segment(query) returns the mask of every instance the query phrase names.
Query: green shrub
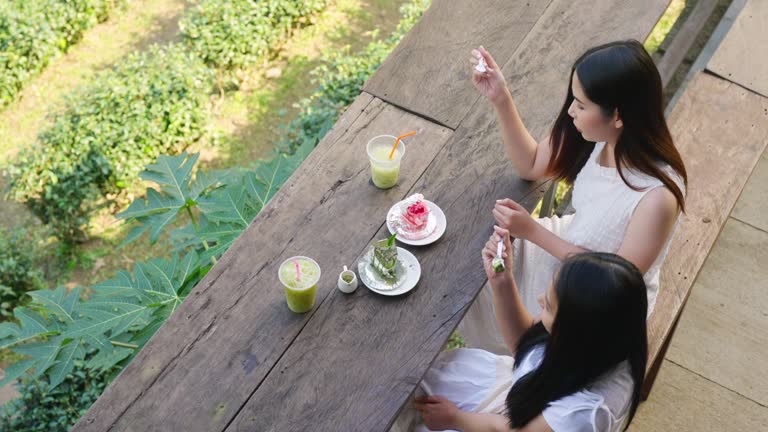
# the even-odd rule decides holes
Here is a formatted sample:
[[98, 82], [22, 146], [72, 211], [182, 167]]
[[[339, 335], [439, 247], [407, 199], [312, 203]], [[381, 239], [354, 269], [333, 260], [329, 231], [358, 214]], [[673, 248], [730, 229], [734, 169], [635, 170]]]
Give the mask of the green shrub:
[[111, 374], [107, 372], [97, 372], [86, 369], [83, 362], [78, 362], [75, 367], [61, 384], [54, 389], [50, 389], [47, 378], [43, 377], [36, 379], [29, 377], [22, 378], [17, 388], [21, 396], [11, 401], [0, 409], [0, 431], [50, 432], [65, 432], [69, 430], [96, 400], [108, 385]]
[[96, 24], [105, 20], [117, 5], [124, 3], [124, 0], [7, 0], [0, 3], [0, 106], [4, 106], [14, 100], [26, 82], [47, 66], [51, 59], [63, 52], [67, 51], [69, 47], [80, 40], [84, 32]]
[[[320, 137], [308, 137], [294, 147], [292, 155], [279, 154], [269, 161], [260, 161], [250, 169], [235, 168], [207, 175], [194, 170], [198, 155], [162, 156], [142, 173], [142, 178], [153, 182], [156, 187], [147, 190], [146, 198], [139, 199], [118, 216], [137, 224], [127, 241], [134, 239], [148, 231], [151, 241], [156, 241], [162, 232], [177, 224], [179, 217], [189, 218], [185, 227], [171, 231], [178, 255], [168, 259], [156, 259], [136, 264], [133, 272], [121, 272], [114, 278], [91, 287], [92, 293], [87, 299], [81, 298], [82, 288], [69, 291], [64, 288], [31, 292], [32, 302], [30, 307], [17, 308], [15, 312], [16, 323], [0, 323], [0, 350], [10, 348], [16, 354], [29, 356], [6, 369], [6, 376], [0, 386], [27, 373], [46, 376], [49, 389], [58, 389], [85, 358], [87, 369], [106, 371], [118, 369], [129, 362], [242, 232], [309, 153]], [[339, 76], [320, 88], [312, 100], [350, 100], [351, 92], [362, 84], [371, 64], [381, 61], [387, 52], [377, 52], [378, 59], [368, 63], [350, 76], [339, 70]], [[397, 31], [387, 43], [390, 51], [430, 3], [425, 0], [415, 0], [403, 9], [405, 17]], [[342, 108], [327, 112], [336, 116]], [[362, 54], [373, 52], [371, 47]]]
[[365, 82], [377, 69], [403, 37], [418, 21], [423, 13], [431, 4], [431, 0], [414, 0], [403, 5], [400, 10], [402, 18], [394, 32], [386, 39], [371, 42], [365, 49], [354, 55], [350, 54], [348, 49], [326, 53], [323, 64], [310, 73], [319, 84], [313, 95], [299, 102], [300, 114], [284, 129], [284, 137], [277, 145], [281, 151], [291, 153], [309, 139], [317, 144], [334, 124], [343, 111], [359, 96]]
[[11, 197], [26, 204], [44, 223], [49, 224], [60, 239], [70, 243], [78, 239], [98, 199], [117, 193], [135, 182], [144, 165], [153, 161], [161, 154], [177, 154], [201, 138], [206, 131], [210, 104], [208, 96], [212, 76], [209, 69], [178, 46], [167, 48], [152, 48], [149, 52], [132, 55], [113, 69], [98, 76], [94, 82], [69, 97], [65, 111], [54, 115], [52, 125], [41, 133], [35, 143], [23, 151], [9, 170], [11, 178]]
[[43, 287], [41, 275], [35, 268], [34, 245], [24, 229], [13, 233], [6, 233], [0, 232], [0, 321], [5, 321], [12, 318], [14, 308], [25, 303], [30, 299], [26, 293]]
[[183, 37], [193, 52], [207, 63], [219, 69], [230, 70], [250, 65], [265, 57], [274, 49], [274, 45], [287, 38], [293, 29], [302, 24], [308, 22], [308, 17], [326, 7], [331, 0], [202, 0], [193, 11], [179, 22]]

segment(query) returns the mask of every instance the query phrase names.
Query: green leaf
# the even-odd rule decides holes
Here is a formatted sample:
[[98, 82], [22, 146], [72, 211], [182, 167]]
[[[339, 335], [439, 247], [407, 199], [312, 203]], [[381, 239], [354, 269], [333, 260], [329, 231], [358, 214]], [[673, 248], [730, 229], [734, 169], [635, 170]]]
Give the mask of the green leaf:
[[124, 211], [118, 214], [118, 218], [137, 221], [141, 224], [133, 229], [121, 246], [128, 244], [141, 236], [144, 232], [149, 231], [150, 242], [154, 244], [169, 225], [173, 224], [180, 213], [198, 205], [200, 200], [205, 200], [206, 196], [222, 186], [220, 178], [225, 173], [212, 176], [200, 172], [193, 180], [192, 172], [199, 155], [183, 153], [177, 156], [160, 155], [156, 163], [148, 165], [141, 175], [143, 179], [156, 182], [161, 191], [150, 188], [147, 189], [146, 198], [136, 200]]
[[43, 317], [43, 316], [26, 307], [19, 307], [14, 310], [14, 315], [19, 324], [13, 323], [4, 323], [0, 324], [0, 336], [4, 336], [0, 341], [0, 349], [4, 349], [16, 345], [28, 342], [36, 338], [56, 334], [61, 330], [56, 323]]
[[88, 336], [84, 337], [90, 346], [99, 350], [97, 354], [87, 361], [88, 367], [92, 369], [104, 370], [108, 370], [124, 359], [132, 355], [136, 350], [126, 347], [113, 345], [111, 341], [100, 335], [96, 336]]
[[34, 377], [38, 377], [48, 370], [55, 362], [63, 341], [63, 337], [57, 337], [44, 342], [31, 343], [15, 347], [14, 352], [32, 357], [34, 363], [30, 366], [35, 368]]
[[41, 306], [62, 319], [66, 321], [74, 321], [74, 315], [83, 288], [78, 287], [69, 292], [67, 288], [62, 286], [54, 290], [39, 290], [28, 293], [33, 299], [35, 303]]
[[117, 217], [123, 219], [134, 219], [139, 221], [143, 225], [135, 227], [123, 244], [127, 244], [139, 237], [149, 229], [150, 242], [154, 244], [159, 238], [165, 228], [174, 222], [179, 212], [186, 208], [187, 204], [185, 201], [173, 196], [162, 195], [155, 190], [151, 188], [147, 190], [147, 195], [146, 199], [137, 199], [124, 211], [118, 214]]
[[5, 375], [4, 379], [0, 383], [0, 387], [3, 387], [8, 384], [12, 382], [22, 375], [22, 374], [35, 365], [36, 361], [35, 359], [26, 359], [15, 363], [4, 369]]
[[111, 297], [107, 298], [94, 298], [83, 304], [80, 310], [83, 319], [77, 321], [69, 326], [62, 335], [69, 337], [80, 337], [88, 335], [108, 333], [114, 337], [130, 329], [135, 325], [145, 322], [149, 313], [148, 306], [142, 304], [133, 297]]
[[391, 248], [395, 242], [395, 241], [397, 234], [398, 233], [394, 233], [388, 238], [387, 245], [388, 248]]
[[199, 153], [190, 155], [184, 152], [177, 156], [171, 156], [163, 155], [158, 158], [157, 163], [147, 165], [145, 169], [140, 175], [141, 179], [152, 181], [158, 184], [165, 195], [179, 202], [183, 203], [193, 198], [189, 185], [192, 179], [191, 174], [195, 164], [199, 157]]
[[207, 217], [209, 221], [217, 223], [232, 223], [240, 226], [244, 228], [249, 225], [255, 213], [250, 207], [246, 190], [243, 186], [239, 184], [225, 186], [208, 197], [200, 199], [200, 211]]
[[73, 340], [61, 348], [56, 361], [51, 368], [49, 373], [50, 381], [50, 388], [53, 389], [59, 385], [73, 369], [77, 360], [82, 360], [85, 356], [85, 351], [82, 345]]

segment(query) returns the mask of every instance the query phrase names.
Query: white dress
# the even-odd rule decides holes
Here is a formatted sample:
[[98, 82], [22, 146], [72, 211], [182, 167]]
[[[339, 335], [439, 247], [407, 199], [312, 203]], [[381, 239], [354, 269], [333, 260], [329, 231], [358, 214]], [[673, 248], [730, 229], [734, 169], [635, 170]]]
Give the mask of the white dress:
[[[635, 170], [623, 169], [624, 175], [632, 185], [642, 189], [636, 192], [623, 181], [616, 168], [604, 167], [598, 164], [597, 158], [606, 143], [599, 141], [575, 181], [572, 194], [572, 203], [575, 213], [561, 217], [539, 218], [537, 222], [570, 243], [591, 251], [616, 253], [620, 247], [631, 217], [637, 205], [649, 191], [665, 185], [659, 180]], [[513, 243], [513, 272], [523, 303], [533, 316], [537, 316], [541, 309], [537, 301], [538, 296], [547, 290], [561, 261], [529, 241], [516, 239]], [[510, 354], [498, 330], [495, 319], [491, 287], [486, 284], [460, 324], [459, 329], [467, 346], [486, 350], [499, 354]], [[653, 309], [659, 288], [660, 266], [668, 253], [671, 234], [655, 261], [644, 275], [648, 297], [648, 315]], [[683, 182], [674, 170], [665, 165], [663, 169], [685, 193]]]
[[[517, 380], [540, 365], [543, 357], [543, 345], [539, 345], [529, 352], [518, 368], [514, 370], [514, 359], [509, 356], [499, 356], [484, 350], [472, 349], [459, 349], [441, 353], [422, 381], [421, 393], [433, 394], [442, 396], [456, 403], [459, 408], [465, 411], [484, 413], [505, 414], [507, 394]], [[552, 402], [542, 413], [547, 423], [554, 432], [618, 432], [626, 421], [631, 403], [633, 384], [628, 363], [624, 362], [582, 390]], [[410, 400], [392, 426], [389, 432], [425, 432], [429, 431], [414, 408]]]

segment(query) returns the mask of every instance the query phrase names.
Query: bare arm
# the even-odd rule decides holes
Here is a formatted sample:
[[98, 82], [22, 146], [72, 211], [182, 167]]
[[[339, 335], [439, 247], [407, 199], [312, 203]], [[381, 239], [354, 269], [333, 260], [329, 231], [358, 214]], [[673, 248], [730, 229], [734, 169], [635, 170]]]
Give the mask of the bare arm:
[[[642, 273], [646, 273], [660, 253], [671, 232], [674, 227], [679, 211], [674, 195], [666, 187], [659, 187], [647, 193], [639, 203], [630, 219], [627, 229], [617, 254], [635, 264]], [[588, 251], [565, 240], [533, 221], [524, 237], [559, 260], [565, 260], [569, 255]]]
[[[495, 232], [488, 241], [483, 251], [483, 258], [487, 276], [492, 289], [496, 320], [500, 331], [508, 347], [513, 354], [516, 350], [520, 338], [534, 323], [534, 319], [523, 304], [512, 274], [512, 248], [508, 231], [495, 226]], [[491, 264], [496, 254], [497, 243], [501, 235], [504, 239], [504, 250], [503, 255], [505, 263], [505, 271], [501, 273], [495, 273]]]
[[506, 96], [498, 103], [494, 105], [502, 137], [507, 155], [521, 178], [528, 180], [537, 180], [550, 177], [547, 170], [551, 153], [550, 140], [549, 135], [537, 143], [524, 125], [511, 96], [507, 90]]
[[[473, 69], [473, 83], [480, 93], [487, 97], [495, 109], [507, 155], [512, 162], [519, 176], [528, 180], [536, 180], [547, 177], [547, 169], [551, 152], [548, 136], [540, 142], [536, 142], [524, 125], [515, 105], [505, 79], [494, 59], [484, 48], [480, 48], [472, 51], [470, 62]], [[479, 72], [473, 68], [482, 57], [488, 66], [486, 72]]]
[[[643, 273], [647, 272], [660, 253], [675, 225], [679, 211], [675, 197], [669, 189], [661, 187], [648, 192], [638, 204], [632, 216], [617, 254], [627, 259]], [[589, 251], [563, 239], [534, 221], [521, 205], [510, 199], [498, 200], [493, 210], [494, 217], [499, 225], [508, 227], [512, 237], [525, 239], [545, 250], [549, 254], [562, 261], [571, 255]]]
[[563, 239], [542, 226], [534, 222], [535, 226], [527, 240], [537, 245], [551, 255], [559, 260], [564, 261], [569, 255], [588, 252], [588, 250], [571, 243]]
[[631, 217], [621, 245], [617, 253], [637, 266], [641, 273], [647, 272], [660, 253], [673, 229], [679, 213], [677, 202], [671, 191], [665, 187], [660, 187], [650, 191], [641, 199]]

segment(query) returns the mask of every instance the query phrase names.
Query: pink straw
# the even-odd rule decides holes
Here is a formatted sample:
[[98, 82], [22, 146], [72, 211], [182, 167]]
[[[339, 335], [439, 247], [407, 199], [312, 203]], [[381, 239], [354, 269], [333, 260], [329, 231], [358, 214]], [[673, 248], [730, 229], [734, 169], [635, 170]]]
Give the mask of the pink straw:
[[297, 261], [297, 260], [294, 259], [293, 262], [295, 264], [297, 276], [297, 280], [301, 280], [301, 276], [299, 264]]

